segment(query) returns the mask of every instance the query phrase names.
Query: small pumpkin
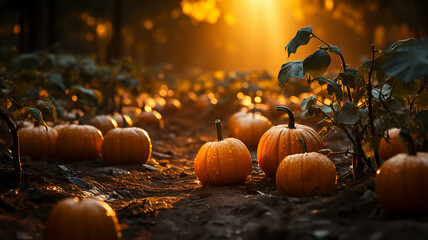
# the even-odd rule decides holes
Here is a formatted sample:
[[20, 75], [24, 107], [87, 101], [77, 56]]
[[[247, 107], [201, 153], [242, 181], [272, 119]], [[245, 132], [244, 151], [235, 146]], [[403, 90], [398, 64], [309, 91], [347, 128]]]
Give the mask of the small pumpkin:
[[388, 130], [387, 134], [389, 137], [388, 141], [385, 140], [385, 138], [382, 138], [380, 142], [378, 152], [380, 157], [385, 161], [392, 157], [393, 156], [400, 153], [405, 153], [405, 150], [400, 140], [400, 135], [399, 137], [400, 129], [396, 128], [393, 128]]
[[242, 141], [248, 148], [252, 148], [257, 147], [259, 141], [261, 137], [268, 129], [272, 127], [272, 124], [267, 118], [260, 114], [252, 113], [245, 113], [247, 114], [235, 115], [234, 121], [233, 119], [232, 125], [233, 129], [229, 133], [231, 137], [234, 137]]
[[60, 158], [67, 162], [76, 162], [88, 160], [94, 160], [101, 156], [101, 149], [103, 138], [102, 132], [93, 126], [89, 125], [82, 125], [70, 124], [63, 128], [58, 135], [57, 139], [56, 148], [56, 155]]
[[169, 115], [167, 114], [172, 114], [176, 112], [182, 108], [182, 104], [181, 103], [178, 99], [172, 98], [168, 98], [165, 100], [165, 104], [162, 109], [161, 113], [164, 114]]
[[237, 112], [236, 112], [230, 116], [227, 122], [227, 132], [229, 136], [232, 136], [234, 130], [236, 126], [237, 119], [241, 117], [246, 116], [248, 113], [248, 109], [244, 108]]
[[276, 174], [276, 184], [280, 193], [288, 196], [297, 197], [313, 196], [333, 193], [336, 187], [336, 168], [332, 161], [324, 155], [316, 152], [306, 152], [306, 148], [304, 140], [300, 138], [302, 145], [302, 153], [290, 155], [286, 156], [279, 164]]
[[[122, 114], [115, 114], [111, 117], [116, 121], [118, 127], [124, 127], [124, 125], [131, 127], [133, 126], [133, 122], [130, 116], [129, 116], [125, 114], [121, 115]], [[123, 123], [126, 122], [125, 124]]]
[[118, 240], [122, 236], [118, 220], [114, 211], [107, 203], [92, 199], [79, 200], [78, 198], [68, 198], [59, 202], [54, 206], [49, 215], [46, 222], [44, 232], [44, 240], [83, 240]]
[[121, 164], [139, 164], [146, 163], [150, 157], [152, 149], [152, 145], [151, 140], [147, 132], [141, 128], [133, 127], [129, 127], [125, 126], [124, 128], [117, 128], [109, 131], [106, 135], [103, 141], [102, 146], [102, 152], [103, 158], [107, 163], [112, 165]]
[[47, 126], [40, 125], [36, 124], [36, 126], [20, 128], [18, 131], [20, 143], [20, 150], [22, 155], [31, 157], [32, 160], [40, 160], [47, 157], [55, 157], [55, 150], [58, 133], [54, 128]]
[[298, 153], [300, 153], [302, 146], [301, 142], [299, 140], [300, 137], [305, 141], [308, 152], [315, 152], [323, 148], [323, 141], [316, 131], [312, 128], [305, 125], [295, 124], [294, 116], [291, 110], [287, 107], [277, 106], [275, 110], [284, 111], [288, 114], [289, 120], [289, 125], [284, 124], [272, 127], [263, 134], [259, 142], [257, 150], [257, 159], [260, 167], [267, 177], [271, 178], [275, 177], [278, 166], [281, 160], [286, 156]]
[[164, 123], [162, 117], [162, 115], [158, 112], [154, 110], [149, 110], [151, 111], [143, 111], [136, 116], [136, 125], [140, 127], [153, 127], [158, 129], [162, 129], [164, 127]]
[[89, 122], [89, 124], [95, 127], [101, 131], [103, 135], [107, 134], [107, 132], [114, 128], [118, 127], [118, 125], [116, 121], [110, 116], [106, 115], [100, 115], [93, 117]]
[[400, 153], [392, 157], [381, 166], [377, 173], [375, 181], [375, 191], [379, 202], [386, 214], [391, 215], [420, 214], [428, 213], [428, 153], [416, 152], [412, 138], [407, 130], [401, 130], [399, 134], [407, 141], [408, 153]]
[[220, 120], [216, 120], [217, 136], [218, 140], [213, 142], [208, 142], [203, 145], [198, 152], [195, 161], [194, 167], [196, 176], [203, 185], [224, 185], [244, 183], [252, 172], [252, 162], [250, 153], [244, 144], [239, 140], [235, 138], [229, 138], [223, 139], [222, 129]]

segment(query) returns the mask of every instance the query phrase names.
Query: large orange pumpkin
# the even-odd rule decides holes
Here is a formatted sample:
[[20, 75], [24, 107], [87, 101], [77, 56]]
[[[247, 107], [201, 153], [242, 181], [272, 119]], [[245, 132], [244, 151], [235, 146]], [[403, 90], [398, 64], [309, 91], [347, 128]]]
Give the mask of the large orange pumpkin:
[[118, 127], [118, 125], [116, 121], [110, 116], [106, 115], [99, 115], [94, 117], [90, 120], [89, 124], [95, 127], [101, 131], [103, 135], [107, 134], [107, 132], [114, 128]]
[[55, 157], [55, 149], [58, 133], [54, 128], [41, 126], [29, 127], [25, 127], [18, 130], [18, 134], [20, 135], [20, 146], [21, 154], [25, 156], [30, 156], [32, 160], [38, 160], [42, 159], [46, 157]]
[[271, 122], [265, 117], [260, 114], [253, 113], [249, 113], [241, 114], [241, 112], [238, 112], [239, 115], [231, 116], [235, 119], [232, 119], [232, 123], [228, 125], [228, 130], [230, 125], [231, 125], [230, 129], [229, 136], [236, 138], [242, 141], [248, 148], [252, 148], [257, 147], [259, 141], [261, 137], [268, 129], [272, 127]]
[[302, 142], [303, 148], [302, 153], [290, 155], [286, 156], [279, 164], [276, 175], [276, 184], [280, 193], [290, 196], [297, 197], [312, 196], [324, 194], [329, 194], [335, 191], [336, 183], [336, 171], [335, 166], [329, 158], [322, 154], [315, 152], [306, 152], [304, 140], [300, 138]]
[[419, 214], [428, 213], [428, 153], [416, 153], [412, 138], [409, 133], [402, 130], [400, 134], [405, 138], [408, 145], [409, 153], [400, 153], [392, 157], [381, 166], [377, 173], [375, 184], [375, 189], [379, 203], [387, 214], [391, 215], [414, 214]]
[[56, 147], [56, 155], [62, 159], [67, 162], [75, 162], [89, 160], [96, 160], [101, 154], [101, 147], [103, 139], [103, 136], [100, 130], [99, 130], [93, 126], [87, 125], [82, 125], [70, 124], [62, 129], [58, 135]]
[[305, 141], [308, 152], [315, 152], [323, 148], [323, 143], [321, 138], [313, 128], [305, 125], [295, 124], [294, 120], [294, 116], [291, 110], [286, 107], [275, 107], [279, 111], [285, 111], [289, 117], [289, 125], [284, 124], [272, 127], [264, 133], [259, 142], [257, 153], [258, 164], [267, 177], [275, 177], [278, 166], [281, 160], [286, 156], [302, 152], [301, 151], [302, 147], [301, 141], [300, 143], [299, 138], [301, 138]]
[[389, 137], [388, 142], [383, 138], [381, 139], [378, 152], [380, 157], [385, 161], [389, 159], [391, 157], [399, 153], [405, 153], [405, 150], [400, 140], [399, 134], [401, 130], [397, 128], [393, 128], [388, 130], [388, 133], [387, 133]]
[[151, 139], [146, 131], [140, 128], [134, 127], [126, 127], [124, 128], [117, 128], [109, 131], [106, 135], [103, 141], [102, 146], [102, 151], [103, 159], [108, 163], [113, 165], [118, 164], [131, 164], [146, 163], [150, 157], [152, 149]]
[[246, 147], [240, 140], [233, 138], [229, 138], [223, 139], [223, 138], [220, 120], [216, 120], [217, 134], [218, 141], [205, 143], [200, 149], [197, 154], [194, 167], [196, 176], [203, 185], [224, 185], [244, 183], [251, 173], [252, 165], [251, 155]]
[[117, 240], [121, 238], [120, 227], [115, 212], [107, 203], [101, 201], [90, 199], [80, 200], [77, 198], [69, 198], [59, 202], [54, 206], [49, 215], [45, 224], [44, 237], [45, 240], [83, 240]]

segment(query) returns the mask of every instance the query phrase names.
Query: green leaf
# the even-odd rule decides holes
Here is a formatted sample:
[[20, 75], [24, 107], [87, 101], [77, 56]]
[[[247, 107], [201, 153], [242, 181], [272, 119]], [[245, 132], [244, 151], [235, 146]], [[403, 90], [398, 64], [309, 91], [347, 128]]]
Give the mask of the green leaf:
[[382, 89], [374, 88], [372, 91], [372, 96], [375, 101], [380, 102], [380, 97], [382, 97], [382, 100], [385, 101], [388, 97], [390, 94], [392, 90], [392, 86], [391, 88], [390, 86], [386, 84], [384, 85], [383, 85]]
[[302, 100], [301, 104], [301, 108], [303, 111], [307, 110], [316, 104], [317, 100], [316, 96], [313, 95], [309, 97]]
[[301, 60], [297, 61], [293, 61], [283, 64], [280, 71], [278, 75], [278, 79], [279, 85], [280, 87], [284, 88], [287, 82], [292, 78], [297, 79], [301, 79], [304, 77], [303, 66], [303, 62], [304, 61]]
[[306, 45], [309, 41], [312, 35], [312, 26], [308, 26], [301, 29], [297, 32], [295, 37], [289, 42], [285, 48], [285, 51], [289, 50], [288, 51], [288, 58], [291, 54], [292, 53], [296, 53], [296, 51], [299, 46]]
[[340, 55], [342, 54], [341, 50], [336, 46], [330, 45], [328, 50], [331, 52], [336, 53], [334, 54]]
[[[96, 100], [98, 104], [101, 104], [102, 102], [102, 96], [101, 92], [95, 89], [89, 89], [79, 85], [75, 85], [71, 87], [70, 92], [72, 94], [78, 94], [80, 93], [90, 97], [91, 98]], [[79, 101], [83, 100], [79, 98]]]
[[327, 70], [331, 62], [331, 60], [330, 56], [328, 52], [324, 50], [318, 49], [312, 54], [305, 58], [303, 62], [303, 69], [304, 73], [308, 73], [314, 78], [316, 78], [324, 74]]
[[420, 85], [419, 82], [420, 81], [413, 80], [408, 81], [410, 82], [396, 81], [395, 80], [395, 84], [393, 88], [393, 95], [397, 97], [399, 97], [406, 98], [406, 97], [415, 95], [418, 90]]
[[348, 102], [343, 105], [343, 106], [340, 111], [336, 112], [334, 120], [338, 123], [346, 124], [348, 125], [352, 125], [360, 121], [364, 122], [367, 114], [365, 109], [360, 109], [356, 106], [354, 102]]
[[39, 100], [36, 102], [37, 104], [38, 109], [42, 109], [41, 110], [46, 119], [47, 117], [51, 118], [46, 120], [50, 121], [55, 122], [57, 121], [57, 111], [55, 106], [50, 102]]
[[42, 67], [44, 62], [43, 58], [38, 54], [36, 53], [28, 53], [26, 54], [22, 54], [17, 56], [12, 59], [12, 63], [15, 68], [19, 70], [36, 70]]
[[332, 80], [324, 78], [325, 77], [319, 77], [315, 79], [314, 80], [319, 82], [320, 85], [328, 84], [327, 86], [327, 90], [329, 95], [335, 95], [338, 101], [342, 101], [343, 97], [343, 92], [340, 84]]
[[33, 119], [41, 124], [43, 124], [46, 128], [47, 130], [47, 126], [44, 120], [41, 112], [38, 108], [32, 107], [24, 107], [14, 112], [14, 118], [17, 119], [21, 119], [23, 120], [29, 118]]
[[428, 132], [428, 110], [424, 110], [419, 112], [415, 115], [416, 120], [420, 123], [425, 132]]
[[357, 80], [356, 73], [358, 72], [354, 71], [347, 71], [345, 72], [341, 72], [340, 71], [339, 76], [342, 80], [342, 84], [346, 86], [348, 86], [354, 89], [356, 88], [358, 79]]
[[41, 76], [48, 79], [47, 85], [50, 87], [64, 91], [66, 90], [66, 88], [64, 84], [64, 81], [61, 75], [57, 73], [53, 73], [45, 72]]
[[394, 77], [404, 82], [408, 82], [414, 79], [422, 77], [428, 77], [428, 38], [425, 38], [421, 40], [412, 39], [402, 40], [398, 42], [393, 44], [390, 49], [382, 52], [377, 56], [376, 60], [376, 65], [380, 65], [385, 72], [387, 76]]

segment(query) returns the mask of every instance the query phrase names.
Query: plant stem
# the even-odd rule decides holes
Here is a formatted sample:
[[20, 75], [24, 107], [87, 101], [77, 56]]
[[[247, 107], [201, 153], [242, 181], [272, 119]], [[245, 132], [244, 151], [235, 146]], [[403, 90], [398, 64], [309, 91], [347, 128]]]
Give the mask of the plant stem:
[[280, 106], [276, 106], [275, 109], [277, 111], [283, 111], [287, 113], [289, 118], [288, 128], [290, 129], [294, 129], [296, 128], [295, 125], [295, 121], [293, 112], [288, 107]]
[[299, 138], [299, 140], [302, 144], [302, 153], [306, 153], [307, 152], [306, 145], [306, 144], [303, 138]]
[[[342, 53], [338, 54], [341, 60], [343, 71], [346, 71], [346, 63], [342, 54], [340, 54]], [[351, 91], [349, 86], [346, 86], [347, 93], [349, 101], [349, 102], [353, 102], [352, 96], [351, 95]], [[331, 44], [328, 43], [322, 39], [318, 37], [314, 34], [312, 32], [312, 36], [317, 39], [319, 40], [326, 45], [327, 45], [328, 48], [330, 48]]]
[[408, 155], [414, 156], [417, 155], [414, 142], [410, 134], [410, 131], [405, 129], [401, 129], [399, 134], [405, 144], [406, 147], [408, 152]]
[[6, 123], [8, 127], [11, 132], [13, 140], [13, 145], [11, 146], [13, 165], [14, 163], [14, 169], [17, 174], [20, 175], [22, 171], [22, 166], [20, 158], [20, 150], [19, 139], [18, 130], [11, 119], [7, 114], [7, 113], [1, 110], [0, 111], [0, 116]]
[[[375, 56], [376, 50], [374, 44], [372, 44], [372, 62], [368, 77], [367, 93], [368, 97], [368, 111], [370, 127], [371, 129], [372, 141], [374, 141], [376, 136], [374, 121], [372, 102], [372, 82], [371, 80], [375, 62]], [[380, 166], [380, 161], [378, 152], [378, 148], [374, 148], [374, 155], [377, 167], [379, 168]]]
[[129, 126], [129, 125], [126, 119], [122, 113], [121, 115], [123, 123], [123, 128], [128, 128]]
[[218, 118], [215, 122], [217, 133], [217, 137], [218, 141], [220, 141], [224, 140], [222, 131], [222, 127], [221, 122]]
[[322, 39], [318, 37], [314, 34], [312, 32], [312, 37], [313, 37], [319, 40], [325, 44], [326, 45], [328, 46], [326, 47], [331, 47], [329, 46], [331, 45]]

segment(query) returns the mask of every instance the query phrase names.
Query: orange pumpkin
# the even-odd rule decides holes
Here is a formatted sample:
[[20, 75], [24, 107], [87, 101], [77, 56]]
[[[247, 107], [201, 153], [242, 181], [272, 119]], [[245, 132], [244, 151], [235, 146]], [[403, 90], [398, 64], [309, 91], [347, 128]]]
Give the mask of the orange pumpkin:
[[220, 120], [216, 120], [217, 136], [218, 140], [217, 141], [205, 143], [200, 149], [197, 154], [194, 167], [196, 176], [203, 185], [224, 185], [244, 183], [251, 173], [252, 165], [251, 155], [246, 147], [240, 140], [233, 138], [229, 138], [223, 139], [221, 124]]
[[107, 134], [108, 131], [117, 127], [118, 127], [118, 125], [116, 121], [111, 117], [107, 115], [100, 115], [93, 117], [89, 122], [89, 124], [95, 127], [101, 131], [103, 135]]
[[275, 177], [278, 166], [281, 160], [286, 156], [302, 152], [301, 151], [302, 145], [298, 138], [301, 138], [305, 141], [308, 152], [315, 152], [323, 148], [323, 143], [321, 138], [313, 128], [305, 125], [295, 124], [294, 120], [294, 116], [291, 110], [286, 107], [277, 107], [275, 108], [279, 111], [285, 111], [289, 117], [289, 125], [284, 124], [272, 127], [264, 133], [259, 142], [257, 153], [258, 164], [267, 177]]
[[66, 123], [64, 124], [60, 124], [56, 125], [53, 127], [58, 133], [59, 134], [62, 130], [63, 128], [71, 124]]
[[235, 113], [230, 116], [227, 122], [227, 132], [229, 136], [232, 136], [234, 130], [236, 126], [237, 119], [241, 117], [246, 116], [248, 113], [248, 109], [244, 108], [245, 109], [242, 109], [238, 112]]
[[136, 125], [142, 127], [152, 127], [160, 129], [162, 129], [164, 125], [162, 117], [162, 115], [158, 112], [154, 110], [150, 110], [152, 111], [143, 111], [136, 116]]
[[377, 172], [375, 183], [375, 189], [379, 203], [387, 215], [419, 214], [428, 213], [428, 153], [416, 153], [413, 141], [408, 131], [402, 130], [400, 134], [407, 141], [409, 153], [400, 153], [388, 159]]
[[102, 146], [102, 152], [103, 158], [107, 163], [112, 165], [119, 164], [138, 164], [146, 163], [150, 157], [152, 149], [151, 139], [146, 131], [140, 128], [134, 127], [126, 127], [124, 128], [117, 128], [109, 131], [106, 135], [103, 141]]
[[114, 114], [112, 117], [116, 122], [119, 128], [120, 127], [124, 127], [124, 118], [126, 122], [126, 125], [130, 127], [134, 126], [133, 125], [133, 122], [130, 116], [129, 116], [125, 114], [121, 115], [122, 114]]
[[69, 198], [59, 202], [54, 206], [49, 215], [46, 222], [44, 232], [44, 240], [83, 240], [116, 240], [120, 239], [122, 235], [120, 230], [120, 226], [114, 211], [107, 203], [92, 199], [79, 200], [78, 198]]
[[32, 160], [38, 160], [42, 159], [46, 157], [55, 157], [55, 149], [58, 132], [54, 128], [42, 126], [30, 127], [25, 127], [18, 130], [19, 138], [21, 154], [25, 156], [30, 156]]
[[389, 136], [388, 143], [383, 137], [381, 140], [379, 146], [378, 152], [380, 157], [385, 161], [389, 159], [391, 157], [399, 153], [405, 153], [405, 150], [400, 140], [399, 134], [401, 129], [395, 128], [392, 129], [389, 129], [387, 135]]
[[260, 114], [252, 113], [248, 113], [242, 115], [236, 116], [232, 125], [233, 129], [229, 133], [231, 137], [234, 137], [242, 141], [248, 148], [252, 148], [257, 147], [259, 141], [261, 137], [268, 129], [272, 127], [271, 122], [265, 117]]
[[178, 99], [172, 98], [167, 98], [165, 104], [162, 109], [162, 114], [171, 114], [176, 112], [181, 109], [182, 106], [180, 101]]
[[324, 194], [329, 194], [335, 191], [336, 183], [336, 171], [335, 166], [329, 158], [322, 154], [315, 152], [306, 152], [306, 147], [304, 141], [300, 137], [303, 147], [302, 153], [290, 155], [286, 156], [279, 164], [276, 174], [276, 184], [280, 193], [290, 196], [297, 197], [314, 196]]
[[101, 149], [103, 138], [102, 132], [93, 126], [87, 125], [82, 125], [70, 124], [63, 128], [58, 135], [56, 147], [56, 155], [62, 159], [67, 162], [76, 162], [88, 160], [94, 160], [101, 156]]

